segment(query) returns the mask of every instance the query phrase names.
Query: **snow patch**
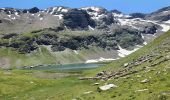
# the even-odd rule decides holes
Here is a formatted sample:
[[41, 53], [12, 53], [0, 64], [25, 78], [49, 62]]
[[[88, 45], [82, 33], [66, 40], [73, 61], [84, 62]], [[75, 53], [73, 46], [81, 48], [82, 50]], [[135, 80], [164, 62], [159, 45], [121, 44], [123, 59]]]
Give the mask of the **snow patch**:
[[68, 12], [68, 9], [62, 9], [61, 12], [66, 12], [64, 13]]
[[41, 20], [43, 20], [42, 16], [40, 19]]
[[[101, 17], [106, 15], [100, 13], [101, 9], [102, 8], [94, 7], [84, 7], [86, 8], [81, 8], [82, 10], [86, 10], [88, 14], [93, 17], [90, 17], [95, 20], [99, 20], [100, 16]], [[92, 12], [87, 11], [89, 9], [93, 10], [92, 11]]]
[[123, 17], [123, 14], [112, 13], [114, 17], [120, 17], [118, 18]]
[[133, 19], [118, 19], [120, 25], [122, 26], [126, 25], [130, 26], [135, 29], [139, 29], [139, 28], [135, 26], [138, 22], [139, 23], [140, 22]]
[[10, 15], [12, 14], [11, 11], [8, 11]]
[[51, 10], [53, 11], [49, 14], [53, 14], [54, 12], [57, 8], [58, 7], [55, 7]]
[[38, 16], [39, 18], [41, 14], [38, 14]]
[[145, 45], [147, 45], [147, 42], [142, 43]]
[[15, 15], [19, 17], [20, 17], [18, 12], [15, 12]]
[[120, 23], [120, 25], [123, 25], [121, 26], [126, 25], [128, 24], [128, 20], [126, 19], [118, 19], [118, 20]]
[[63, 19], [63, 15], [61, 14], [59, 15], [53, 15], [55, 16], [59, 18], [59, 19]]
[[170, 11], [163, 11], [164, 14], [168, 13]]
[[160, 24], [161, 28], [162, 26], [162, 31], [165, 32], [166, 32], [170, 29], [170, 25]]
[[158, 24], [160, 23], [157, 21], [145, 20], [140, 19], [141, 21], [146, 22], [152, 23], [158, 25], [162, 27], [162, 31], [165, 32], [166, 32], [170, 29], [170, 25], [165, 25], [168, 24], [170, 24], [170, 20], [162, 22], [166, 24]]
[[88, 27], [90, 30], [94, 30], [94, 28], [92, 28], [89, 24]]
[[10, 18], [14, 20], [17, 18], [13, 17], [14, 18]]
[[123, 14], [112, 13], [113, 16], [119, 18], [127, 18], [131, 17], [131, 16]]
[[9, 21], [11, 21], [11, 19], [7, 18], [3, 18]]
[[91, 9], [97, 12], [101, 11], [100, 10], [100, 8], [96, 7], [90, 7]]
[[79, 54], [78, 51], [74, 50], [73, 50], [75, 54]]
[[7, 16], [11, 18], [11, 15], [7, 15]]
[[141, 34], [143, 40], [145, 38], [143, 34]]
[[164, 23], [170, 24], [170, 20], [166, 21]]
[[90, 63], [103, 62], [116, 60], [118, 59], [109, 58], [105, 58], [101, 57], [98, 59], [94, 59], [88, 60], [84, 63]]
[[133, 49], [135, 50], [130, 51], [122, 48], [118, 45], [119, 50], [116, 51], [118, 51], [118, 55], [121, 57], [124, 57], [138, 50], [140, 47]]
[[90, 9], [94, 11], [99, 12], [100, 10], [100, 8], [98, 7], [85, 7], [80, 9], [86, 10]]
[[60, 11], [62, 8], [63, 7], [59, 7], [57, 11]]

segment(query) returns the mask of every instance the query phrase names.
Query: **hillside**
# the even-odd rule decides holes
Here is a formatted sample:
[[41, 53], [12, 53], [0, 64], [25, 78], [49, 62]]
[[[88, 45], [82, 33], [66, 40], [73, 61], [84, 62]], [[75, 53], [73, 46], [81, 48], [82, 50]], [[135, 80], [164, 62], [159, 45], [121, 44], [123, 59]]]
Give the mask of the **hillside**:
[[[169, 68], [170, 60], [170, 31], [157, 38], [152, 42], [142, 48], [134, 53], [124, 58], [115, 61], [110, 64], [105, 66], [98, 69], [87, 71], [76, 73], [78, 72], [65, 72], [65, 73], [53, 71], [46, 71], [20, 70], [16, 70], [0, 71], [0, 77], [1, 82], [0, 85], [0, 98], [8, 100], [12, 99], [21, 100], [39, 99], [62, 100], [111, 100], [115, 99], [116, 100], [170, 100], [170, 80], [169, 82], [170, 75], [170, 66]], [[99, 87], [103, 86], [108, 84], [115, 85], [115, 87], [104, 91], [100, 90]]]
[[52, 7], [45, 9], [41, 10], [36, 7], [29, 9], [4, 8], [0, 8], [0, 62], [1, 68], [17, 67], [28, 66], [33, 66], [45, 64], [60, 64], [81, 63], [85, 63], [101, 61], [110, 61], [124, 57], [142, 47], [163, 33], [170, 29], [169, 17], [170, 13], [169, 7], [166, 7], [149, 14], [134, 13], [130, 14], [125, 14], [119, 11], [115, 10], [107, 11], [109, 10], [99, 7], [95, 7], [73, 8], [64, 7], [58, 6], [60, 7]]

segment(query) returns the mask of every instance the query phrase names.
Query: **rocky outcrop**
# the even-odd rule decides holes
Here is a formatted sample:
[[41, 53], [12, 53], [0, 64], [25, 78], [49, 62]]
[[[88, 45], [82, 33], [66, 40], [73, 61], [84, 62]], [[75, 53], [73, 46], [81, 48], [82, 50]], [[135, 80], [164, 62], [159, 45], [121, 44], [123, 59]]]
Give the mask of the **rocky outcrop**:
[[[166, 62], [170, 61], [169, 52], [170, 52], [169, 45], [168, 43], [164, 43], [164, 42], [153, 48], [149, 48], [151, 49], [148, 55], [143, 55], [137, 58], [132, 60], [131, 62], [127, 62], [123, 64], [120, 66], [118, 67], [123, 67], [123, 68], [116, 70], [104, 70], [96, 74], [96, 76], [87, 78], [80, 78], [83, 80], [104, 80], [104, 81], [112, 79], [127, 78], [132, 75], [142, 72], [148, 73], [155, 70], [154, 68], [160, 65], [160, 64], [164, 64]], [[140, 80], [140, 83], [144, 84], [145, 83], [149, 83], [149, 82], [151, 78], [152, 77], [147, 78]], [[163, 71], [164, 72], [168, 71], [165, 69], [163, 69], [161, 73], [161, 71], [157, 71], [156, 74], [156, 75], [160, 75]], [[144, 76], [138, 75], [136, 76], [139, 78]]]
[[142, 37], [139, 31], [130, 27], [126, 26], [117, 26], [116, 25], [112, 26], [111, 31], [113, 36], [114, 34], [115, 36], [115, 38], [120, 46], [124, 48], [128, 48], [130, 46], [134, 46], [134, 45], [143, 43], [143, 39], [140, 37]]
[[69, 12], [65, 14], [63, 20], [64, 18], [64, 23], [63, 21], [64, 26], [68, 27], [66, 28], [75, 29], [88, 29], [88, 26], [95, 27], [95, 23], [94, 22], [87, 13], [88, 12], [86, 12], [82, 10], [74, 9], [72, 9], [68, 11]]

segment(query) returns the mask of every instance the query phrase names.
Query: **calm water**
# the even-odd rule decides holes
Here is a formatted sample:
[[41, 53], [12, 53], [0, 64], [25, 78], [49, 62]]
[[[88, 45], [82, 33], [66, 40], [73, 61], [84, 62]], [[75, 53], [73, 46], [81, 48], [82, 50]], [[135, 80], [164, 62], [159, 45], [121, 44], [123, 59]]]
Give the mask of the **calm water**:
[[[34, 70], [58, 70], [62, 71], [71, 70], [85, 70], [97, 68], [106, 65], [104, 64], [68, 64], [64, 65], [49, 65], [37, 66], [29, 69]], [[28, 69], [27, 67], [26, 69]]]

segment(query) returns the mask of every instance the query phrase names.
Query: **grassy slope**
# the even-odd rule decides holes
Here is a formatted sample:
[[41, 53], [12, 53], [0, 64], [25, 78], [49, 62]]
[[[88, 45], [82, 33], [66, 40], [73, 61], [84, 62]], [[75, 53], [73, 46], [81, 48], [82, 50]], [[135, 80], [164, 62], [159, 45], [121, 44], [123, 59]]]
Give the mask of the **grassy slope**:
[[[114, 61], [111, 63], [103, 67], [99, 68], [95, 70], [91, 70], [84, 73], [89, 76], [91, 75], [95, 75], [99, 72], [105, 70], [115, 69], [119, 69], [120, 67], [121, 66], [126, 63], [132, 61], [134, 59], [136, 59], [141, 56], [144, 55], [150, 54], [154, 48], [158, 46], [162, 43], [167, 40], [167, 42], [170, 43], [170, 41], [168, 41], [168, 39], [170, 40], [169, 37], [170, 39], [170, 31], [168, 32], [167, 32], [160, 36], [150, 43], [143, 47], [137, 51], [126, 57], [122, 58], [119, 60]], [[164, 48], [159, 48], [162, 49]]]
[[[40, 49], [29, 54], [21, 54], [17, 52], [17, 51], [10, 48], [0, 48], [0, 66], [3, 61], [2, 59], [8, 59], [8, 61], [3, 63], [3, 64], [5, 63], [6, 65], [0, 67], [9, 66], [9, 65], [12, 67], [29, 66], [43, 64], [47, 64], [62, 63], [66, 64], [69, 63], [82, 63], [86, 61], [87, 58], [88, 60], [88, 56], [95, 55], [104, 54], [107, 52], [103, 50], [104, 49], [94, 47], [88, 50], [83, 49], [78, 51], [80, 53], [78, 54], [74, 54], [76, 53], [70, 50], [66, 50], [62, 52], [51, 52], [51, 51], [50, 47], [44, 46], [40, 46]], [[79, 36], [84, 37], [86, 36], [95, 34], [96, 35], [100, 34], [99, 32], [95, 32], [87, 31], [89, 32], [83, 31], [72, 31], [69, 30], [65, 31], [61, 31], [60, 33], [56, 33], [61, 37], [59, 38], [67, 38], [75, 36]], [[21, 36], [28, 37], [32, 38], [33, 36], [34, 38], [35, 34], [27, 33], [23, 33], [25, 34], [21, 34]], [[52, 31], [51, 34], [57, 34]], [[8, 42], [11, 41], [7, 39], [6, 41]], [[38, 34], [42, 34], [41, 32]], [[2, 39], [1, 41], [3, 41]]]
[[42, 64], [55, 63], [54, 57], [44, 48], [41, 49], [41, 52], [35, 52], [31, 54], [26, 55], [24, 54], [19, 54], [19, 53], [8, 48], [8, 49], [5, 48], [1, 48], [0, 51], [0, 56], [1, 58], [5, 58], [9, 59], [11, 67], [15, 67], [22, 66], [33, 65]]
[[30, 66], [34, 65], [49, 64], [55, 64], [60, 62], [61, 63], [67, 64], [74, 63], [83, 63], [88, 59], [92, 59], [88, 57], [91, 57], [96, 55], [98, 56], [102, 54], [102, 55], [107, 54], [112, 51], [104, 51], [103, 49], [94, 47], [88, 50], [83, 49], [78, 51], [79, 54], [75, 54], [75, 52], [70, 50], [66, 50], [61, 52], [50, 52], [46, 47], [42, 46], [38, 51], [28, 54], [19, 54], [19, 53], [15, 51], [10, 49], [11, 48], [0, 48], [0, 61], [4, 58], [9, 59], [9, 62], [4, 62], [6, 63], [10, 63], [5, 66], [11, 65], [9, 66], [14, 67]]
[[[157, 65], [150, 69], [152, 71], [142, 71], [132, 75], [130, 75], [126, 78], [122, 78], [114, 79], [107, 81], [81, 81], [76, 78], [78, 77], [71, 77], [55, 79], [48, 79], [36, 78], [34, 75], [35, 71], [29, 71], [13, 70], [9, 72], [0, 71], [0, 99], [4, 99], [9, 100], [13, 99], [20, 100], [31, 100], [38, 99], [46, 100], [44, 99], [55, 100], [68, 100], [72, 99], [81, 100], [114, 100], [112, 99], [119, 100], [168, 100], [170, 96], [170, 80], [169, 82], [170, 76], [170, 60], [165, 62]], [[155, 50], [161, 43], [166, 42], [170, 44], [170, 32], [168, 32], [156, 39], [151, 43], [134, 53], [125, 58], [123, 58], [108, 65], [104, 67], [94, 70], [87, 71], [82, 75], [89, 76], [94, 75], [99, 72], [103, 70], [118, 70], [123, 68], [121, 66], [125, 63], [132, 61], [134, 59], [136, 59], [142, 55], [150, 54], [151, 51]], [[107, 83], [112, 83], [117, 85], [120, 87], [103, 92], [97, 92], [97, 87], [99, 86], [92, 85], [96, 82], [99, 82], [101, 86]], [[146, 66], [151, 63], [146, 62], [134, 68], [137, 69]], [[139, 82], [145, 79], [149, 79], [149, 82], [145, 83], [141, 83]], [[148, 89], [147, 91], [143, 92], [134, 92], [142, 89]], [[92, 93], [88, 94], [84, 94], [84, 92], [89, 92], [87, 91], [92, 91]], [[161, 47], [160, 46], [159, 50], [164, 50], [165, 48]], [[166, 96], [162, 94], [163, 92], [167, 92]], [[167, 52], [166, 56], [169, 55]], [[170, 46], [168, 46], [167, 48], [170, 48]], [[156, 73], [160, 72], [161, 73], [157, 74]], [[153, 61], [156, 62], [157, 60]], [[140, 77], [137, 76], [142, 76]]]

